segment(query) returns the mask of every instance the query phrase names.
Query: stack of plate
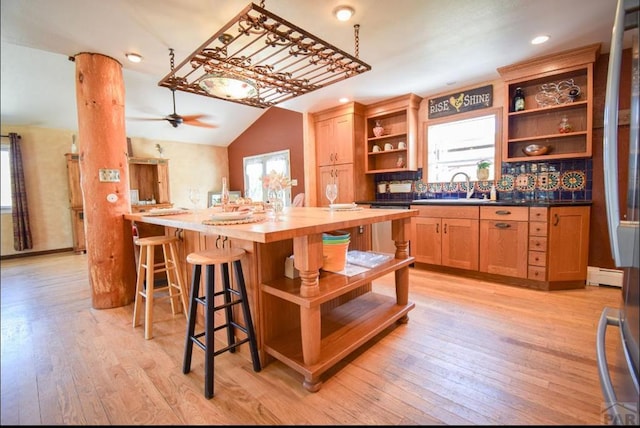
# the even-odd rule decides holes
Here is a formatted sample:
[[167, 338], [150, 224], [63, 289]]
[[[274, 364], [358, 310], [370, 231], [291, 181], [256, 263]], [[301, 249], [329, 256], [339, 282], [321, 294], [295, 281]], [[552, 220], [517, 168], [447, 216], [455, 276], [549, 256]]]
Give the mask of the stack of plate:
[[216, 221], [231, 221], [244, 220], [253, 216], [253, 212], [248, 210], [241, 210], [243, 211], [218, 212], [211, 214], [211, 220]]

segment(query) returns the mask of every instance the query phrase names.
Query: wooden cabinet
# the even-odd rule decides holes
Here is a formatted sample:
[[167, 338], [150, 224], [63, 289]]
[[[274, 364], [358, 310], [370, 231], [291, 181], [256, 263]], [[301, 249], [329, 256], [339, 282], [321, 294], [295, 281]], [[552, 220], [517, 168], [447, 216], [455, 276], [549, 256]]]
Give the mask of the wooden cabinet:
[[479, 207], [474, 207], [413, 206], [410, 208], [419, 210], [419, 214], [411, 219], [411, 240], [410, 251], [416, 262], [432, 264], [477, 271], [479, 262], [478, 251], [479, 223]]
[[373, 199], [373, 179], [363, 180], [364, 174], [364, 152], [363, 148], [364, 116], [364, 106], [357, 103], [350, 103], [341, 106], [319, 112], [313, 114], [316, 144], [317, 174], [318, 178], [317, 199], [319, 206], [325, 206], [329, 204], [325, 194], [326, 183], [333, 182], [338, 182], [338, 197], [334, 203], [348, 203], [360, 200]]
[[480, 208], [480, 256], [479, 271], [483, 272], [521, 278], [527, 278], [528, 270], [528, 224], [529, 216], [528, 207], [513, 207], [509, 206], [499, 207], [484, 207]]
[[83, 199], [80, 182], [79, 154], [66, 153], [65, 155], [67, 167], [67, 174], [69, 190], [69, 205], [71, 217], [73, 249], [75, 253], [81, 253], [86, 252], [86, 242], [84, 224]]
[[[596, 44], [499, 68], [497, 68], [504, 82], [504, 123], [503, 160], [508, 162], [558, 159], [563, 158], [590, 157], [592, 153], [593, 101], [593, 67], [599, 52], [600, 45]], [[525, 110], [514, 112], [512, 100], [517, 87], [523, 88], [525, 99]], [[546, 155], [528, 156], [522, 151], [525, 147], [532, 144], [548, 146], [550, 150]], [[561, 131], [559, 125], [564, 117], [572, 127], [570, 132]], [[571, 90], [578, 90], [579, 94], [574, 98]]]
[[560, 285], [564, 288], [572, 284], [580, 287], [585, 285], [587, 275], [589, 237], [590, 206], [578, 206], [576, 207], [534, 207], [530, 208], [530, 218], [535, 220], [530, 222], [529, 243], [529, 279], [548, 281], [550, 290]]
[[[169, 185], [168, 159], [154, 158], [135, 158], [131, 157], [128, 162], [129, 166], [129, 189], [138, 191], [138, 199], [147, 203], [137, 204], [133, 200], [131, 204], [132, 212], [143, 212], [153, 208], [166, 208], [171, 207]], [[155, 200], [154, 204], [149, 202]]]
[[[422, 99], [416, 95], [410, 94], [367, 106], [366, 115], [366, 141], [365, 145], [366, 159], [366, 174], [413, 170], [417, 170], [417, 154], [418, 116], [419, 106]], [[373, 131], [377, 124], [384, 128], [382, 135], [376, 136]], [[385, 146], [390, 144], [390, 150], [385, 150]], [[374, 146], [380, 147], [380, 151], [374, 150]], [[404, 142], [404, 148], [399, 145]]]

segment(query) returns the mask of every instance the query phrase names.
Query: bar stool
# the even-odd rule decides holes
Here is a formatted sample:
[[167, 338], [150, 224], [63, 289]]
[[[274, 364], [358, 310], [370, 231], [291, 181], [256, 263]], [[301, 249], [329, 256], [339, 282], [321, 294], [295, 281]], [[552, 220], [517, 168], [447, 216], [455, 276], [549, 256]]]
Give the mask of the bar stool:
[[[152, 339], [153, 307], [154, 301], [169, 298], [173, 315], [180, 312], [180, 306], [177, 299], [180, 298], [182, 305], [182, 312], [187, 316], [187, 300], [186, 291], [178, 262], [178, 253], [176, 244], [179, 238], [172, 236], [156, 236], [140, 238], [134, 236], [134, 243], [140, 247], [140, 254], [138, 260], [136, 291], [133, 319], [133, 328], [140, 324], [140, 316], [142, 308], [142, 299], [145, 299], [145, 339]], [[162, 246], [164, 261], [155, 263], [155, 250], [156, 246]], [[166, 283], [156, 283], [155, 274], [165, 272], [166, 276]], [[167, 292], [169, 293], [156, 296], [156, 293]]]
[[[183, 373], [188, 374], [191, 369], [192, 352], [194, 343], [205, 351], [205, 379], [204, 396], [209, 399], [213, 396], [214, 357], [226, 351], [233, 353], [239, 345], [248, 342], [250, 350], [254, 371], [259, 372], [261, 367], [242, 269], [241, 259], [247, 252], [238, 248], [218, 248], [192, 253], [187, 256], [187, 262], [193, 265], [193, 276], [191, 286], [189, 312], [183, 366]], [[227, 346], [218, 350], [214, 347], [214, 332], [226, 328], [227, 335]], [[204, 331], [195, 334], [197, 311], [197, 304], [203, 305], [205, 322]], [[221, 290], [215, 292], [215, 268], [218, 264], [222, 282]], [[199, 292], [202, 267], [205, 266], [205, 296], [199, 296]], [[214, 322], [215, 312], [224, 310], [224, 324], [216, 326]], [[244, 318], [244, 327], [236, 322], [234, 309], [238, 309], [238, 304]], [[230, 279], [229, 270], [229, 265], [233, 265], [236, 289]], [[243, 332], [245, 337], [240, 340], [236, 339], [236, 330]], [[223, 301], [216, 305], [216, 297], [223, 295]], [[204, 342], [200, 339], [204, 336]]]

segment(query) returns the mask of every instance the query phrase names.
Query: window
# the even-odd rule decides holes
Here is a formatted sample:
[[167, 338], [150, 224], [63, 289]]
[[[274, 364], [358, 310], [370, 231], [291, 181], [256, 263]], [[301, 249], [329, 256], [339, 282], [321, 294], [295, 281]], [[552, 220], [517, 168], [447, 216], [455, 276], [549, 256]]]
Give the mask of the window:
[[[245, 197], [249, 197], [254, 201], [267, 201], [267, 189], [263, 188], [262, 177], [266, 175], [273, 170], [290, 178], [290, 150], [274, 152], [243, 158]], [[285, 206], [291, 205], [291, 188], [285, 189]]]
[[[496, 176], [496, 165], [499, 161], [498, 150], [500, 146], [501, 114], [500, 109], [494, 109], [489, 113], [485, 110], [466, 115], [464, 119], [456, 120], [443, 120], [435, 121], [427, 126], [427, 179], [428, 183], [439, 182], [448, 182], [457, 171], [465, 172], [473, 180], [477, 179], [476, 175], [478, 162], [486, 160], [490, 162], [490, 172], [488, 180], [494, 180]], [[456, 181], [464, 180], [464, 176], [456, 176]]]
[[11, 179], [9, 149], [9, 145], [2, 145], [0, 149], [0, 205], [2, 209], [9, 209], [12, 207], [11, 188]]

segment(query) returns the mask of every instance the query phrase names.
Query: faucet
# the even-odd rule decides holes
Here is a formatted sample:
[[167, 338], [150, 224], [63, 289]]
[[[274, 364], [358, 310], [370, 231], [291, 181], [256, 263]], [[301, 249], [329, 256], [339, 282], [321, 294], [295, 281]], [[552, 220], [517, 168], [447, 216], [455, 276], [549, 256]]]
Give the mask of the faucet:
[[470, 199], [473, 194], [474, 191], [472, 186], [471, 185], [470, 181], [470, 177], [467, 173], [460, 171], [456, 173], [451, 177], [450, 184], [453, 184], [453, 181], [456, 176], [460, 174], [464, 175], [466, 182], [467, 190], [466, 195], [466, 199]]

